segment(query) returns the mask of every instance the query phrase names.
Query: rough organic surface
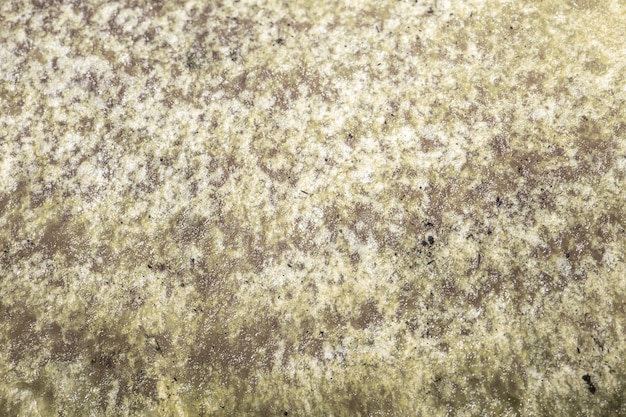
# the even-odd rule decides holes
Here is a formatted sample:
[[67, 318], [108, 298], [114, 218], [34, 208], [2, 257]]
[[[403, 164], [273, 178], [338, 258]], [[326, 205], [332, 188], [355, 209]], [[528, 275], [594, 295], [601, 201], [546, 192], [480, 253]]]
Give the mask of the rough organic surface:
[[625, 416], [626, 410], [626, 5], [623, 0], [419, 1], [130, 0], [0, 1], [0, 416]]

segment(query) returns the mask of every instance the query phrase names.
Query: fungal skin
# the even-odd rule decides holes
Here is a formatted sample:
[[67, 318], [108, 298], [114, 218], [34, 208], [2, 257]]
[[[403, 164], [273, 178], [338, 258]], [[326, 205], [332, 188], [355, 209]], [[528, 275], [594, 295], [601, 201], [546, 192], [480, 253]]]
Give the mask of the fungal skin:
[[623, 22], [626, 10], [621, 1], [314, 2], [86, 1], [81, 4], [33, 1], [0, 3], [0, 254], [0, 416], [237, 416], [626, 415], [626, 292], [624, 195], [626, 158]]

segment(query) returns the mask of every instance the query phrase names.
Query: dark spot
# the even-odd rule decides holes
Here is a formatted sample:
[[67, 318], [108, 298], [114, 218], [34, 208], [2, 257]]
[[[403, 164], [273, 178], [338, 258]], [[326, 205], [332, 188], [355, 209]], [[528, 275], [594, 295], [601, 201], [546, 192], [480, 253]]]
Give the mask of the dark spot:
[[596, 388], [592, 381], [591, 380], [591, 376], [588, 374], [586, 374], [582, 376], [582, 379], [586, 382], [587, 386], [588, 389], [591, 394], [595, 394], [596, 390]]
[[565, 256], [568, 260], [570, 257], [570, 253], [568, 252], [569, 253], [565, 253]]
[[278, 45], [282, 45], [284, 42], [285, 41], [281, 38], [279, 38], [275, 40], [276, 44]]
[[284, 416], [288, 416], [288, 412], [286, 410], [284, 413]]
[[188, 52], [186, 59], [186, 63], [185, 63], [188, 70], [193, 71], [197, 70], [202, 67], [204, 59], [203, 55], [199, 53], [195, 52], [190, 52], [189, 54]]
[[432, 7], [430, 7], [427, 12], [429, 14], [433, 14], [434, 12], [434, 11]]
[[498, 197], [496, 197], [496, 206], [500, 207], [502, 204], [502, 200]]
[[428, 243], [429, 245], [433, 245], [435, 241], [433, 237], [434, 236], [429, 236], [427, 237]]
[[152, 269], [154, 267], [150, 264], [147, 265], [149, 269]]

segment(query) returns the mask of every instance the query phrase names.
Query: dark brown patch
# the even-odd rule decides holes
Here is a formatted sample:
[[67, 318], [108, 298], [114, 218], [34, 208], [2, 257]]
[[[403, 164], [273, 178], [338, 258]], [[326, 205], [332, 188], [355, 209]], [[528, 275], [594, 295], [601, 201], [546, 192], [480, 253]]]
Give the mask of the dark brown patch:
[[418, 308], [421, 295], [421, 290], [417, 288], [416, 283], [410, 282], [403, 285], [400, 293], [398, 297], [398, 308], [396, 314], [398, 318], [402, 317], [406, 315], [410, 315], [416, 312]]
[[0, 194], [0, 217], [8, 214], [10, 210], [19, 209], [21, 205], [21, 201], [28, 193], [29, 187], [29, 183], [25, 181], [20, 181], [22, 182], [18, 182], [16, 189], [12, 191]]
[[349, 258], [353, 268], [355, 268], [357, 267], [359, 263], [361, 258], [359, 253], [357, 252], [353, 252], [350, 256]]
[[445, 335], [448, 331], [449, 325], [454, 321], [450, 318], [444, 316], [442, 312], [438, 312], [435, 314], [428, 314], [425, 319], [425, 330], [423, 333], [423, 337], [435, 338], [439, 338]]
[[458, 199], [459, 197], [456, 192], [457, 189], [463, 189], [459, 185], [459, 178], [450, 178], [442, 184], [435, 183], [426, 191], [429, 198], [429, 202], [425, 209], [425, 213], [430, 222], [431, 222], [437, 226], [444, 224], [444, 215], [447, 213], [456, 213], [461, 211], [464, 206], [458, 203]]
[[589, 256], [598, 266], [602, 265], [605, 250], [603, 246], [605, 241], [609, 240], [612, 233], [610, 230], [613, 225], [619, 224], [618, 218], [607, 214], [596, 221], [591, 221], [586, 225], [577, 224], [548, 239], [548, 247], [536, 250], [541, 257], [548, 257], [554, 255], [561, 257], [566, 257], [571, 264], [573, 268], [574, 277], [580, 278], [584, 276], [581, 269], [586, 256]]
[[386, 392], [384, 388], [377, 389], [370, 393], [368, 388], [354, 386], [347, 389], [348, 394], [347, 407], [350, 416], [388, 416], [393, 414], [395, 409], [394, 404], [393, 395]]
[[41, 207], [47, 199], [49, 199], [54, 193], [56, 189], [56, 184], [52, 182], [46, 182], [42, 181], [42, 189], [40, 192], [34, 193], [31, 192], [30, 197], [30, 209], [35, 209]]
[[325, 326], [323, 329], [317, 329], [321, 336], [324, 336], [325, 333], [332, 332], [345, 328], [348, 323], [348, 318], [343, 315], [338, 311], [334, 305], [327, 305], [324, 309], [322, 315], [322, 319], [321, 323]]
[[[108, 395], [115, 384], [119, 387], [115, 400], [116, 405], [120, 406], [131, 391], [140, 390], [149, 394], [155, 382], [146, 377], [142, 380], [141, 370], [145, 368], [144, 358], [153, 358], [156, 353], [148, 342], [143, 346], [133, 346], [127, 336], [105, 325], [99, 332], [90, 331], [91, 339], [84, 340], [85, 352], [89, 361], [88, 366], [89, 374], [93, 384], [98, 388], [97, 404], [100, 409], [105, 408], [108, 402]], [[153, 396], [157, 393], [152, 391]]]
[[234, 378], [246, 379], [256, 371], [267, 372], [273, 368], [274, 354], [278, 346], [280, 322], [275, 316], [256, 317], [254, 324], [245, 325], [238, 329], [231, 329], [224, 324], [216, 321], [217, 317], [211, 318], [207, 327], [202, 329], [200, 333], [195, 337], [196, 342], [188, 361], [188, 368], [191, 372], [190, 378], [198, 383], [210, 379], [214, 380], [217, 375], [213, 374], [212, 370], [219, 375], [219, 379], [224, 383], [228, 383]]
[[[501, 294], [505, 286], [504, 276], [497, 270], [489, 268], [481, 280], [477, 282], [473, 285], [473, 291], [467, 294], [466, 295], [468, 302], [476, 308], [482, 308], [486, 303], [486, 299], [491, 296], [497, 296]], [[524, 275], [517, 278], [515, 276], [514, 279], [524, 280]]]
[[232, 273], [237, 270], [238, 262], [223, 254], [219, 254], [207, 259], [194, 259], [193, 266], [192, 275], [197, 291], [204, 296], [220, 297], [220, 299], [228, 299], [230, 295], [225, 293], [227, 283]]
[[604, 175], [611, 169], [614, 164], [616, 153], [615, 151], [616, 145], [613, 139], [604, 131], [604, 124], [602, 120], [597, 120], [583, 116], [574, 131], [576, 138], [575, 142], [578, 149], [575, 159], [582, 165], [582, 173], [586, 175]]
[[364, 204], [359, 202], [355, 204], [352, 211], [354, 214], [354, 220], [350, 222], [350, 227], [355, 233], [358, 238], [363, 242], [367, 241], [368, 237], [373, 234], [374, 234], [380, 223], [380, 216], [373, 208], [372, 204]]
[[48, 333], [51, 335], [51, 354], [54, 361], [69, 362], [76, 360], [80, 355], [84, 347], [83, 343], [84, 335], [83, 331], [71, 329], [66, 330], [56, 323], [51, 323]]
[[373, 300], [368, 300], [362, 304], [359, 309], [359, 314], [350, 322], [354, 327], [361, 330], [368, 328], [368, 327], [377, 325], [382, 323], [384, 317], [379, 310], [377, 303]]
[[318, 250], [318, 244], [312, 239], [318, 232], [318, 228], [311, 222], [306, 220], [301, 217], [296, 218], [292, 242], [297, 249], [305, 253], [312, 253]]
[[182, 212], [175, 216], [172, 222], [172, 230], [174, 238], [178, 241], [186, 243], [198, 243], [208, 238], [209, 234], [210, 224], [209, 219], [198, 215], [192, 215], [186, 212]]
[[26, 357], [30, 357], [32, 351], [37, 349], [39, 340], [41, 335], [36, 329], [37, 317], [20, 309], [7, 309], [3, 308], [3, 320], [9, 325], [7, 335], [8, 348], [7, 350], [9, 358], [14, 362], [19, 362]]
[[287, 73], [276, 73], [272, 79], [273, 80], [272, 85], [273, 95], [275, 100], [275, 104], [279, 106], [282, 111], [286, 110], [291, 107], [293, 102], [297, 100], [300, 94], [298, 88], [302, 81], [297, 77], [295, 78], [291, 75]]
[[535, 90], [541, 91], [546, 75], [537, 71], [530, 71], [523, 77], [526, 88], [532, 91]]
[[315, 321], [311, 317], [304, 319], [296, 328], [300, 331], [295, 342], [291, 348], [286, 348], [287, 354], [283, 358], [283, 365], [285, 365], [293, 354], [306, 355], [316, 358], [321, 359], [323, 352], [323, 338], [320, 334]]
[[339, 231], [339, 227], [342, 222], [342, 217], [340, 213], [339, 209], [336, 204], [332, 204], [324, 207], [324, 213], [323, 215], [324, 223], [327, 228], [331, 233], [331, 241], [334, 242], [336, 238]]
[[491, 144], [492, 148], [495, 152], [497, 156], [501, 157], [505, 156], [509, 149], [509, 141], [507, 135], [501, 134], [494, 137]]
[[38, 245], [50, 259], [57, 252], [65, 256], [66, 260], [71, 263], [77, 262], [85, 252], [85, 235], [84, 226], [74, 221], [68, 211], [67, 212], [47, 222], [43, 228], [41, 237], [39, 240]]

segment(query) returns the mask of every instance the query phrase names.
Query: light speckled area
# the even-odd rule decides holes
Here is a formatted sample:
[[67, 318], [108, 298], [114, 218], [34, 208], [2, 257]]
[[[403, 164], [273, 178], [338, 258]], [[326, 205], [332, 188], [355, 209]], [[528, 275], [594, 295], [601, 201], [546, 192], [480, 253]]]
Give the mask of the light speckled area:
[[626, 4], [622, 1], [291, 1], [0, 1], [0, 416], [626, 416], [626, 103]]

